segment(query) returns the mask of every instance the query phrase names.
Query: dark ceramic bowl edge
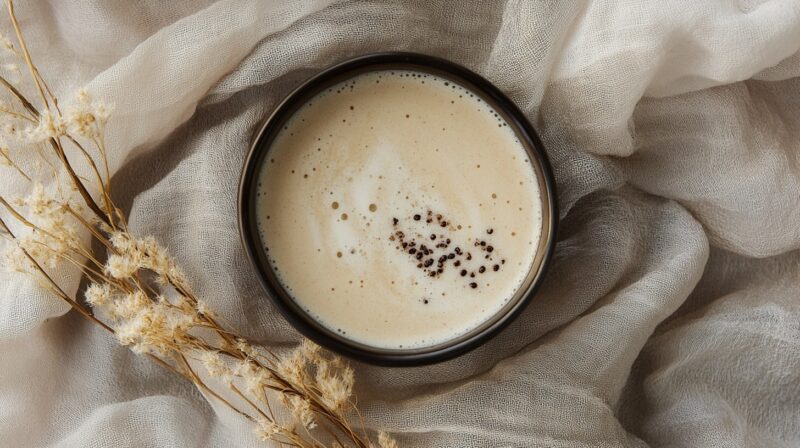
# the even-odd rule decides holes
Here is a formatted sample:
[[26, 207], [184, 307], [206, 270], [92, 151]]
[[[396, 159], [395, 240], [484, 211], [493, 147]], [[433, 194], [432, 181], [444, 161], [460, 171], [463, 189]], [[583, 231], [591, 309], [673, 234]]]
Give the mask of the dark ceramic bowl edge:
[[[523, 312], [530, 303], [541, 285], [555, 249], [559, 214], [556, 188], [551, 165], [539, 136], [520, 109], [503, 93], [485, 78], [457, 64], [437, 57], [407, 52], [383, 52], [370, 54], [349, 59], [323, 70], [304, 81], [281, 100], [259, 127], [255, 134], [241, 174], [238, 193], [238, 222], [241, 241], [250, 262], [257, 272], [259, 283], [286, 320], [304, 336], [324, 347], [352, 359], [375, 365], [391, 367], [418, 366], [443, 362], [467, 353], [482, 345], [498, 334]], [[250, 201], [255, 184], [253, 179], [257, 172], [253, 162], [258, 156], [259, 143], [272, 122], [287, 106], [291, 106], [304, 92], [312, 91], [319, 85], [335, 77], [362, 67], [382, 63], [404, 63], [435, 68], [467, 81], [490, 96], [497, 107], [501, 108], [530, 142], [536, 159], [544, 177], [543, 181], [547, 191], [542, 193], [549, 207], [547, 242], [544, 253], [538, 269], [525, 295], [519, 298], [514, 306], [484, 330], [456, 344], [423, 353], [395, 354], [377, 353], [357, 347], [330, 336], [317, 328], [281, 297], [267, 280], [265, 270], [272, 268], [264, 265], [256, 252], [258, 245], [252, 230], [254, 226]]]

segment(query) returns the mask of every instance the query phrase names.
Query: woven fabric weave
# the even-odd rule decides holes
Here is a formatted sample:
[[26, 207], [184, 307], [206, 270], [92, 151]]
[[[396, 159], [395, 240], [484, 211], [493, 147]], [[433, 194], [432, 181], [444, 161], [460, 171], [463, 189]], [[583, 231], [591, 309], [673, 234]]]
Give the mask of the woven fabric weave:
[[[539, 131], [555, 168], [562, 216], [558, 247], [545, 284], [530, 308], [502, 334], [474, 352], [440, 365], [390, 370], [356, 363], [358, 401], [369, 426], [393, 432], [404, 447], [797, 447], [800, 441], [800, 6], [796, 0], [618, 1], [295, 2], [231, 0], [190, 2], [46, 1], [17, 3], [18, 14], [36, 61], [62, 97], [82, 86], [116, 106], [108, 131], [114, 192], [129, 214], [134, 233], [155, 235], [179, 259], [199, 294], [240, 332], [271, 346], [292, 347], [300, 338], [265, 297], [240, 245], [236, 222], [236, 192], [239, 173], [255, 127], [284, 96], [309, 75], [349, 57], [386, 50], [414, 51], [447, 58], [480, 73], [513, 98]], [[247, 423], [206, 402], [192, 386], [125, 348], [25, 280], [2, 273], [0, 287], [0, 445], [12, 447], [177, 447], [260, 446]], [[8, 177], [0, 177], [2, 192], [17, 188]]]

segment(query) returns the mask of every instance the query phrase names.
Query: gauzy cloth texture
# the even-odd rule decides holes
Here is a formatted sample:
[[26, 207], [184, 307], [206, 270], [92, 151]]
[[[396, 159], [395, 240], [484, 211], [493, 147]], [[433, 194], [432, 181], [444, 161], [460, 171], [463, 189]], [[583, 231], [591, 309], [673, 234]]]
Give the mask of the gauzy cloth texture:
[[[446, 58], [482, 74], [512, 98], [539, 131], [553, 165], [559, 193], [560, 231], [552, 266], [536, 299], [508, 329], [474, 352], [441, 364], [415, 368], [382, 368], [355, 363], [358, 402], [368, 427], [392, 432], [403, 447], [796, 447], [800, 445], [800, 4], [797, 0], [609, 1], [306, 1], [236, 0], [177, 2], [148, 1], [40, 0], [15, 2], [33, 56], [58, 95], [67, 99], [80, 87], [116, 106], [107, 133], [114, 192], [137, 235], [153, 235], [173, 253], [201, 297], [237, 331], [267, 346], [288, 350], [301, 339], [265, 296], [239, 242], [236, 208], [239, 175], [254, 131], [281, 99], [304, 80], [328, 66], [354, 56], [390, 50], [413, 51]], [[192, 385], [123, 346], [22, 276], [0, 273], [0, 445], [7, 447], [261, 447], [248, 422], [201, 396]], [[0, 177], [2, 191], [18, 191], [12, 175]], [[79, 289], [78, 275], [68, 276], [70, 293]], [[0, 24], [13, 37], [8, 18]]]

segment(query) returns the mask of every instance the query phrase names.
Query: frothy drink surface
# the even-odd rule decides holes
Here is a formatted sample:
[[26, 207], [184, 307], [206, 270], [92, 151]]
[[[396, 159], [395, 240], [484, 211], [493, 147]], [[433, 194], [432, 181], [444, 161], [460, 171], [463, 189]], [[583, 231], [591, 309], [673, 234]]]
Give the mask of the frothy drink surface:
[[260, 236], [278, 278], [297, 303], [323, 325], [349, 339], [374, 347], [397, 349], [419, 348], [443, 343], [471, 331], [492, 317], [511, 299], [527, 275], [536, 253], [542, 225], [542, 202], [536, 176], [526, 152], [507, 123], [487, 103], [455, 83], [429, 74], [399, 70], [364, 73], [317, 95], [297, 111], [276, 138], [258, 180], [257, 214]]

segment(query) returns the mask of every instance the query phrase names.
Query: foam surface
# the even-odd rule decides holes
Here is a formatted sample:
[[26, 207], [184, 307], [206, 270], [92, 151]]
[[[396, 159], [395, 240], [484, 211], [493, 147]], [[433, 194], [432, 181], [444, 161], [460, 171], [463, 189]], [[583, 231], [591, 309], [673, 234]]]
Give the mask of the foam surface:
[[401, 349], [425, 347], [451, 340], [479, 326], [504, 306], [527, 275], [536, 252], [541, 230], [541, 199], [535, 174], [525, 151], [508, 125], [487, 103], [450, 81], [427, 74], [405, 71], [382, 71], [357, 76], [316, 96], [294, 115], [274, 141], [259, 180], [258, 227], [271, 263], [283, 285], [311, 316], [345, 337], [375, 347]]

